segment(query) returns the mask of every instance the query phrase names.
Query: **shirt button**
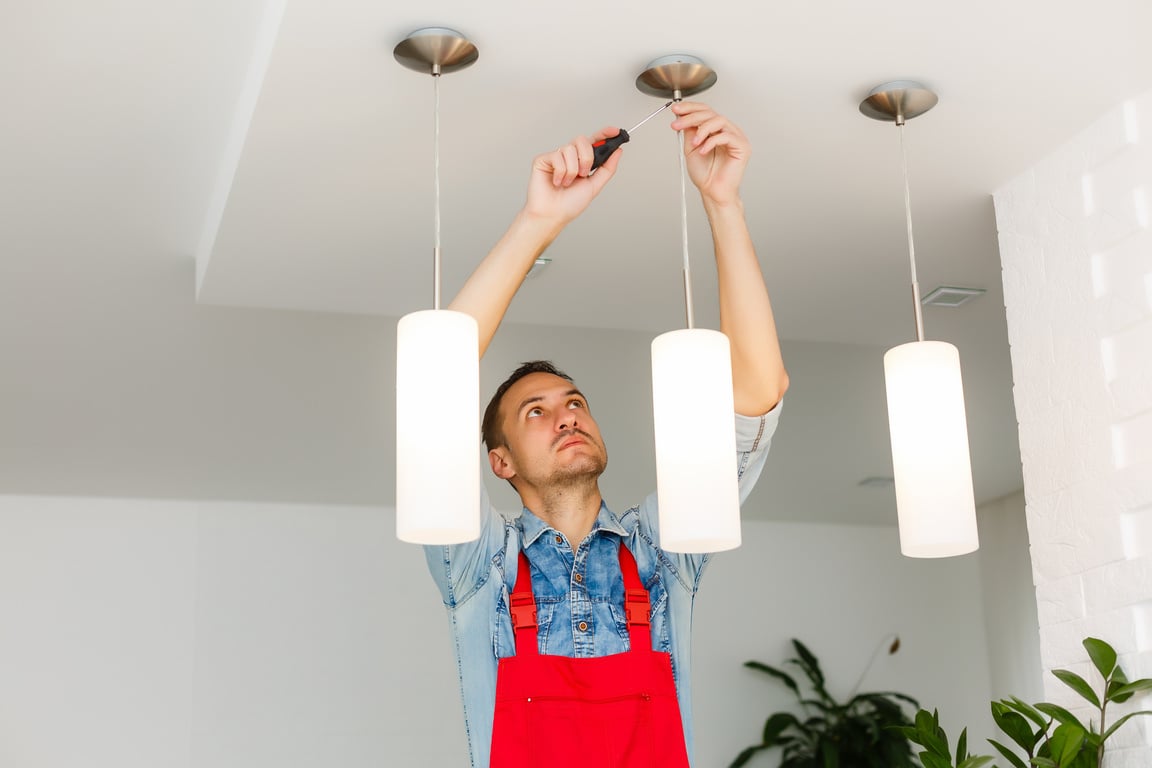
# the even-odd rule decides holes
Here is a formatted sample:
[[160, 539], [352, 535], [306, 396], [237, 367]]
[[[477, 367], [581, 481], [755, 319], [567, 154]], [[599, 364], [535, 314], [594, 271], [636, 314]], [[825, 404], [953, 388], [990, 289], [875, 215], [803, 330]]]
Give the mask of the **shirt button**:
[[563, 538], [561, 535], [557, 535], [554, 537], [556, 543], [559, 544], [563, 542]]
[[578, 629], [582, 632], [583, 632], [587, 631], [588, 627], [588, 626], [587, 622], [581, 621], [578, 625]]
[[583, 578], [582, 574], [578, 573], [577, 572], [574, 576], [575, 581], [578, 583], [582, 583], [583, 579]]

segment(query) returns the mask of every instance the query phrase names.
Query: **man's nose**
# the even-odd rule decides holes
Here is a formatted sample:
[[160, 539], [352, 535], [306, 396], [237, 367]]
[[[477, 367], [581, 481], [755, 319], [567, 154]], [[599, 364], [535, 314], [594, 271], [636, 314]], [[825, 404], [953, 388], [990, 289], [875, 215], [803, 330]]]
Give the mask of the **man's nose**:
[[561, 430], [573, 428], [577, 425], [576, 412], [569, 409], [564, 409], [560, 414], [558, 419], [557, 428]]

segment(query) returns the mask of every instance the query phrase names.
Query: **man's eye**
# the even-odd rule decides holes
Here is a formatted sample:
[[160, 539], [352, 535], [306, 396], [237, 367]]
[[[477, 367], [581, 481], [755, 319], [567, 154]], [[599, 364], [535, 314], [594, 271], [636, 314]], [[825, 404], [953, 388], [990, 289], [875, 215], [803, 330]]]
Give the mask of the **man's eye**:
[[579, 400], [573, 400], [569, 402], [568, 408], [572, 409], [583, 408], [584, 406], [583, 402]]
[[526, 415], [530, 418], [542, 415], [543, 413], [542, 409], [538, 407], [529, 410]]

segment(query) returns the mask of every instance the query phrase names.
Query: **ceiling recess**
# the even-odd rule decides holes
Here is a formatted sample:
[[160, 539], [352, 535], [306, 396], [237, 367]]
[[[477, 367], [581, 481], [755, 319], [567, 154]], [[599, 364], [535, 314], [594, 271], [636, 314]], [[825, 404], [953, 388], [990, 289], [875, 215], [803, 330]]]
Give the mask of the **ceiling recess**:
[[939, 286], [930, 292], [921, 299], [922, 304], [926, 306], [953, 307], [958, 307], [986, 293], [985, 289], [965, 287]]

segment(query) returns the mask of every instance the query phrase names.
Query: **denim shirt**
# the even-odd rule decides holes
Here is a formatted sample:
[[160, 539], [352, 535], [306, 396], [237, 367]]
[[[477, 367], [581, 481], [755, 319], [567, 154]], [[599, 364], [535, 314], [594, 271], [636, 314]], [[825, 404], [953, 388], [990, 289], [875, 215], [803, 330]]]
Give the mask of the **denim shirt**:
[[[533, 567], [532, 584], [538, 611], [539, 653], [575, 657], [596, 657], [629, 651], [629, 637], [623, 612], [624, 590], [618, 562], [618, 547], [622, 541], [635, 556], [641, 580], [650, 592], [652, 649], [670, 653], [689, 756], [692, 752], [690, 669], [693, 599], [709, 555], [666, 552], [659, 547], [656, 493], [649, 495], [642, 504], [615, 515], [603, 502], [590, 534], [575, 546], [525, 507], [515, 518], [495, 513], [482, 487], [482, 529], [478, 540], [457, 545], [424, 547], [427, 563], [447, 608], [461, 688], [472, 767], [488, 768], [493, 724], [498, 658], [515, 655], [515, 639], [508, 610], [509, 596], [517, 576], [519, 551], [523, 548]], [[736, 416], [736, 464], [741, 504], [747, 498], [762, 470], [780, 412], [780, 406], [760, 417]]]

